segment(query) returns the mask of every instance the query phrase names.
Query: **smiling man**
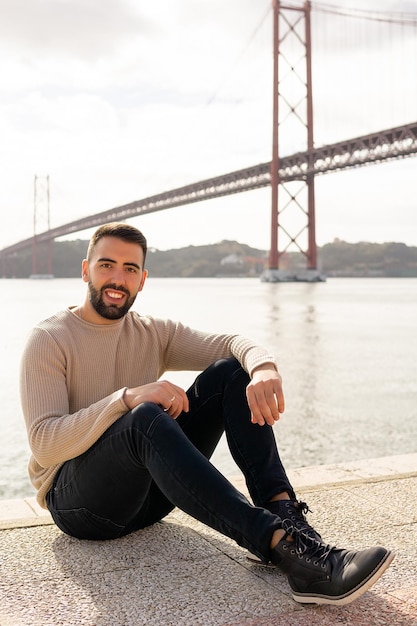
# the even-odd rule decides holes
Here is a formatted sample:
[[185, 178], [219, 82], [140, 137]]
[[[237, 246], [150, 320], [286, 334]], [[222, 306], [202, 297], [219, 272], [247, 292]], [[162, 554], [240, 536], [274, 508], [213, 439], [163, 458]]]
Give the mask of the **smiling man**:
[[[101, 226], [92, 237], [82, 268], [82, 279], [89, 285], [84, 302], [60, 312], [33, 328], [23, 355], [21, 369], [21, 398], [32, 455], [28, 469], [41, 506], [48, 508], [57, 526], [65, 533], [81, 539], [110, 540], [141, 529], [162, 519], [176, 506], [248, 549], [250, 560], [277, 566], [287, 575], [294, 599], [298, 602], [343, 605], [360, 596], [376, 582], [395, 557], [389, 550], [378, 546], [356, 551], [328, 546], [306, 520], [307, 504], [298, 501], [282, 465], [272, 428], [285, 409], [282, 383], [273, 354], [240, 335], [203, 333], [175, 321], [144, 316], [129, 310], [145, 283], [146, 239], [140, 231], [126, 224], [114, 223]], [[232, 456], [246, 478], [251, 503], [208, 461], [224, 431]], [[193, 370], [201, 372], [188, 391], [161, 377], [169, 370]]]

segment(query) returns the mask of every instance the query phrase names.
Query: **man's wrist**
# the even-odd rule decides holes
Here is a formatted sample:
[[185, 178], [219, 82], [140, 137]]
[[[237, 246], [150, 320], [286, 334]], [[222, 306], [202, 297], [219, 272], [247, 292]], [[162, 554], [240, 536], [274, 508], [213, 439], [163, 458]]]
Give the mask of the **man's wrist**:
[[252, 370], [252, 375], [256, 373], [258, 371], [262, 371], [273, 370], [277, 372], [278, 372], [278, 369], [276, 363], [272, 362], [268, 362], [255, 366]]

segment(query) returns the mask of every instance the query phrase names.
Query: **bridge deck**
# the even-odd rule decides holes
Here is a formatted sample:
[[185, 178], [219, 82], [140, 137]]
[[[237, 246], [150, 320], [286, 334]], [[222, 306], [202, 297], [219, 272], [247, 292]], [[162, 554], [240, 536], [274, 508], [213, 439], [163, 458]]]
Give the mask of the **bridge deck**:
[[[71, 222], [36, 235], [37, 244], [43, 242], [91, 228], [95, 228], [104, 223], [111, 221], [121, 221], [134, 217], [192, 203], [265, 187], [271, 184], [271, 163], [267, 162], [164, 192], [80, 219]], [[294, 180], [305, 180], [307, 174], [319, 175], [339, 170], [410, 156], [417, 154], [417, 122], [317, 148], [311, 151], [297, 153], [280, 159], [279, 172], [279, 180], [283, 183]], [[0, 254], [3, 258], [33, 245], [34, 238], [32, 237], [2, 249]]]

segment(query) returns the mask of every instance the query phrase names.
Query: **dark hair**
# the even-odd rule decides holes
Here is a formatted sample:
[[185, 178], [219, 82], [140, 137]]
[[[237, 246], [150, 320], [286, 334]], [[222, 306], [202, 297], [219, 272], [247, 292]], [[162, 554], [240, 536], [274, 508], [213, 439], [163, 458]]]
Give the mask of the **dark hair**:
[[87, 252], [87, 260], [90, 261], [92, 255], [95, 247], [99, 240], [104, 237], [115, 237], [131, 243], [135, 243], [141, 246], [143, 253], [143, 261], [145, 261], [147, 250], [147, 240], [140, 230], [128, 224], [116, 222], [112, 222], [103, 225], [98, 228], [92, 236], [90, 240]]

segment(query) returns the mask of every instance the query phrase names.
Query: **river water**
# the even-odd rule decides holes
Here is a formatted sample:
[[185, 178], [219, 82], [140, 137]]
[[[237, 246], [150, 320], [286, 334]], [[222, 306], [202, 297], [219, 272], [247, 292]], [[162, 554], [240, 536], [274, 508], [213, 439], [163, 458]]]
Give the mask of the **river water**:
[[[302, 283], [268, 284], [254, 278], [188, 279], [150, 278], [134, 306], [139, 312], [178, 319], [198, 329], [222, 332], [239, 332], [266, 346], [277, 356], [283, 378], [287, 410], [274, 429], [284, 463], [289, 467], [344, 462], [417, 451], [417, 279], [330, 279], [325, 283], [310, 284]], [[20, 356], [28, 333], [34, 324], [65, 306], [82, 302], [86, 285], [79, 279], [56, 279], [52, 280], [0, 280], [4, 305], [0, 308], [2, 361], [0, 392], [0, 498], [5, 499], [35, 495], [27, 477], [26, 466], [29, 453], [18, 393], [18, 372]], [[238, 471], [228, 454], [223, 438], [213, 459], [214, 464], [227, 475]], [[184, 372], [164, 376], [187, 388], [196, 373]]]

